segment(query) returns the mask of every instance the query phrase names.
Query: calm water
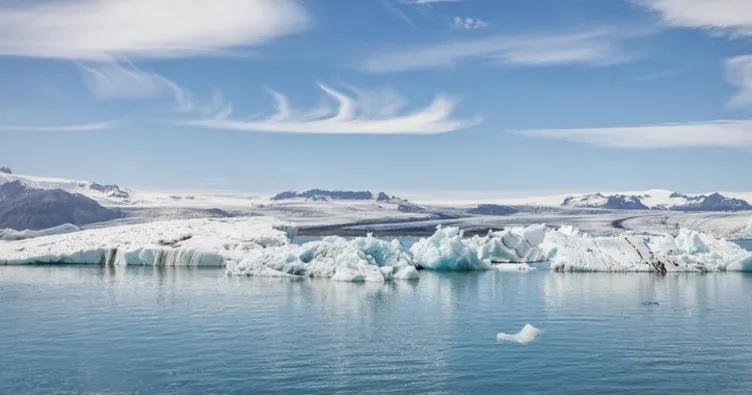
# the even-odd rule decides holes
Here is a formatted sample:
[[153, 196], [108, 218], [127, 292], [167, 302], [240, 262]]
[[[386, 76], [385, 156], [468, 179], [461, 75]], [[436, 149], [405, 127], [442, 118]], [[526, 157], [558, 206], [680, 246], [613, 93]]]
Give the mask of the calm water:
[[[752, 389], [752, 276], [738, 273], [657, 276], [646, 274], [568, 274], [536, 272], [526, 274], [497, 272], [440, 274], [423, 272], [418, 283], [363, 284], [254, 278], [227, 278], [222, 271], [160, 268], [36, 267], [0, 267], [0, 394], [141, 394], [376, 393], [647, 394], [749, 394]], [[544, 330], [536, 342], [527, 346], [495, 343], [498, 331], [516, 331], [528, 322]]]

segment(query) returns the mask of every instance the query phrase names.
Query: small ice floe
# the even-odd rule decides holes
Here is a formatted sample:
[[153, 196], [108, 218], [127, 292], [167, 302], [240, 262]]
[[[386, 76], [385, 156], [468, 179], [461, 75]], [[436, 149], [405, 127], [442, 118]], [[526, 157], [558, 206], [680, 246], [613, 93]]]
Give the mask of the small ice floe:
[[533, 342], [537, 337], [540, 331], [539, 329], [530, 324], [526, 324], [521, 331], [515, 334], [509, 334], [501, 332], [497, 334], [497, 341], [502, 342], [508, 342], [506, 341], [514, 342], [525, 345]]

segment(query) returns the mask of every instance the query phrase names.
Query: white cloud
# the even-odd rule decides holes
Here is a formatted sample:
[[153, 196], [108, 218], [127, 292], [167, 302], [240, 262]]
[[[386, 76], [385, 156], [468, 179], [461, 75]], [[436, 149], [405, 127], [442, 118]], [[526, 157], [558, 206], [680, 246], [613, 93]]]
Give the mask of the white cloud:
[[354, 98], [320, 83], [320, 88], [338, 104], [336, 110], [324, 104], [307, 111], [297, 111], [292, 108], [287, 97], [274, 91], [270, 91], [276, 102], [275, 113], [263, 119], [241, 120], [229, 119], [230, 111], [210, 118], [186, 122], [187, 124], [204, 128], [254, 132], [284, 133], [341, 134], [432, 134], [448, 132], [470, 127], [479, 123], [481, 119], [459, 120], [452, 118], [455, 102], [447, 97], [440, 95], [427, 107], [399, 115], [398, 110], [406, 103], [391, 91], [387, 91], [376, 94], [355, 89]]
[[702, 28], [726, 32], [736, 35], [748, 36], [752, 35], [752, 1], [746, 0], [634, 0], [639, 4], [660, 13], [665, 24], [675, 26]]
[[728, 82], [740, 89], [739, 92], [730, 100], [729, 107], [738, 108], [748, 107], [752, 109], [752, 55], [740, 56], [726, 60], [726, 75]]
[[561, 129], [529, 130], [517, 131], [521, 135], [530, 137], [570, 141], [602, 146], [637, 149], [673, 148], [705, 147], [746, 148], [752, 147], [752, 121], [746, 120], [720, 120], [705, 122], [673, 124], [665, 124], [625, 127], [581, 129]]
[[480, 29], [488, 27], [490, 24], [480, 19], [468, 17], [464, 18], [457, 16], [455, 16], [452, 21], [452, 28], [457, 29], [469, 30]]
[[293, 0], [71, 0], [63, 1], [56, 0], [47, 2], [27, 1], [15, 6], [0, 6], [0, 55], [95, 60], [178, 57], [223, 53], [238, 48], [260, 44], [270, 40], [301, 31], [307, 26], [308, 16], [305, 10]]
[[113, 129], [119, 122], [117, 121], [111, 121], [107, 122], [89, 123], [81, 124], [50, 126], [11, 125], [0, 125], [0, 131], [20, 131], [43, 132], [57, 132], [96, 131]]
[[[616, 64], [630, 60], [633, 55], [627, 55], [619, 46], [619, 41], [633, 36], [618, 33], [610, 29], [597, 29], [580, 33], [508, 36], [494, 36], [478, 39], [462, 40], [388, 52], [375, 53], [359, 65], [362, 69], [372, 72], [390, 72], [441, 67], [450, 67], [462, 62], [481, 61], [504, 64], [534, 65], [534, 66], [575, 64], [597, 66]], [[634, 35], [645, 34], [635, 32]]]

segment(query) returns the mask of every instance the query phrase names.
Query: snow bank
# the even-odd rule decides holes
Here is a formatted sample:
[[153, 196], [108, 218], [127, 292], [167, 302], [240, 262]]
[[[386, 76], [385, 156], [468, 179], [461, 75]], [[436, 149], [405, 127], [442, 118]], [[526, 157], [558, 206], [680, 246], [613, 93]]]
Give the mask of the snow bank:
[[81, 230], [77, 226], [68, 223], [41, 230], [23, 230], [19, 231], [12, 229], [0, 229], [0, 240], [6, 240], [10, 241], [21, 240], [45, 236], [75, 232]]
[[[546, 258], [535, 245], [542, 242], [546, 232], [546, 228], [543, 224], [524, 228], [512, 228], [497, 232], [489, 231], [488, 235], [481, 237], [464, 238], [461, 229], [454, 227], [437, 227], [437, 231], [430, 237], [419, 240], [410, 249], [416, 266], [437, 270], [450, 271], [485, 270], [494, 268], [495, 264], [512, 263], [529, 263], [542, 261]], [[508, 270], [511, 265], [499, 265], [499, 268]]]
[[412, 265], [412, 260], [408, 252], [397, 239], [389, 242], [369, 236], [347, 240], [341, 237], [333, 236], [299, 246], [290, 245], [254, 251], [239, 261], [228, 262], [227, 273], [231, 275], [262, 276], [301, 276], [319, 278], [330, 278], [334, 280], [359, 282], [368, 281], [385, 282], [393, 279], [408, 280], [418, 279], [417, 270]]
[[56, 234], [15, 241], [0, 241], [0, 264], [56, 264], [60, 263], [75, 264], [138, 265], [181, 266], [224, 266], [228, 260], [238, 259], [249, 252], [257, 249], [288, 244], [297, 231], [294, 226], [282, 223], [270, 218], [252, 217], [250, 218], [173, 220], [86, 230], [65, 234]]

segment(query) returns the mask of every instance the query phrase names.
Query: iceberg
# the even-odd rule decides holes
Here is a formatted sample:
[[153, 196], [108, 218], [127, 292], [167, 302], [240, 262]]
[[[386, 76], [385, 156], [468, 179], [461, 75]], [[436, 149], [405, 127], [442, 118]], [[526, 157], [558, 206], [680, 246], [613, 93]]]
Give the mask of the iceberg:
[[[462, 230], [456, 227], [448, 227], [444, 228], [439, 225], [435, 233], [430, 237], [419, 240], [410, 249], [416, 266], [433, 270], [451, 271], [487, 270], [497, 267], [504, 270], [509, 270], [511, 264], [519, 264], [540, 262], [545, 260], [545, 256], [536, 245], [542, 242], [547, 232], [545, 225], [538, 225], [525, 228], [511, 228], [495, 232], [490, 230], [485, 237], [476, 236], [464, 239]], [[520, 269], [529, 268], [526, 264]]]
[[514, 334], [509, 334], [501, 332], [497, 334], [497, 341], [502, 342], [515, 342], [524, 345], [530, 344], [536, 339], [540, 332], [539, 329], [530, 324], [526, 324], [518, 333]]
[[252, 250], [288, 244], [298, 231], [293, 225], [282, 223], [270, 218], [252, 217], [251, 218], [170, 220], [85, 230], [64, 234], [60, 233], [12, 241], [0, 240], [0, 265], [37, 264], [81, 264], [126, 265], [190, 266], [206, 266], [223, 267], [228, 261], [237, 260]]
[[396, 239], [389, 242], [376, 238], [369, 234], [367, 237], [361, 237], [350, 240], [335, 236], [326, 237], [319, 241], [314, 241], [298, 246], [290, 245], [253, 251], [245, 256], [242, 260], [228, 262], [227, 269], [228, 275], [247, 276], [298, 276], [316, 278], [329, 278], [339, 281], [362, 282], [383, 282], [391, 280], [418, 280], [418, 273], [412, 262], [412, 258], [402, 244]]

